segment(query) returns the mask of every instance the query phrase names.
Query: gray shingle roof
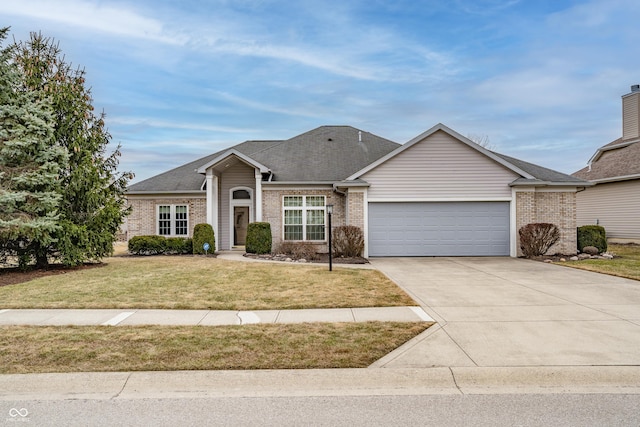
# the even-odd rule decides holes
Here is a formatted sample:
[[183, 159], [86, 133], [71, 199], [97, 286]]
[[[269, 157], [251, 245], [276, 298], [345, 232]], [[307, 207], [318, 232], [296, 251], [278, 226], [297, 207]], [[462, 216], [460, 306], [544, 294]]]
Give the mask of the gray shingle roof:
[[199, 191], [204, 181], [204, 176], [195, 172], [198, 168], [229, 150], [234, 149], [269, 167], [273, 173], [272, 180], [278, 182], [331, 182], [340, 181], [398, 147], [400, 144], [357, 129], [350, 126], [323, 126], [284, 141], [248, 141], [199, 159], [132, 185], [128, 189], [128, 193], [145, 192], [180, 192]]
[[219, 156], [230, 149], [235, 149], [249, 155], [264, 150], [281, 142], [282, 141], [247, 141], [245, 142], [196, 160], [129, 186], [127, 192], [131, 193], [142, 192], [185, 192], [200, 191], [205, 179], [202, 174], [197, 173], [198, 168]]
[[297, 136], [260, 152], [250, 155], [257, 161], [270, 167], [274, 175], [273, 181], [298, 182], [333, 182], [342, 180], [400, 146], [400, 144], [391, 141], [349, 126], [323, 126]]
[[[576, 184], [585, 183], [585, 181], [579, 178], [537, 165], [495, 152], [493, 153], [525, 172], [534, 177], [534, 181], [562, 184]], [[518, 181], [523, 184], [527, 181], [533, 181], [530, 179], [521, 178]]]
[[640, 175], [640, 140], [629, 143], [624, 143], [620, 138], [600, 148], [593, 157], [594, 159], [590, 165], [574, 173], [573, 175], [580, 178], [591, 181], [606, 180], [614, 180], [619, 177], [624, 177]]

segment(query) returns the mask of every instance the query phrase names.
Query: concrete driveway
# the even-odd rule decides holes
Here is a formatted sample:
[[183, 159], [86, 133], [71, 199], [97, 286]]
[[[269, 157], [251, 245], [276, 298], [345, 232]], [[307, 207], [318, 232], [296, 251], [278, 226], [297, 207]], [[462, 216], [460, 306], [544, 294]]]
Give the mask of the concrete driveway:
[[533, 261], [509, 258], [373, 258], [371, 263], [409, 293], [438, 324], [374, 364], [378, 367], [480, 366], [489, 367], [540, 366], [573, 366], [640, 365], [640, 282]]

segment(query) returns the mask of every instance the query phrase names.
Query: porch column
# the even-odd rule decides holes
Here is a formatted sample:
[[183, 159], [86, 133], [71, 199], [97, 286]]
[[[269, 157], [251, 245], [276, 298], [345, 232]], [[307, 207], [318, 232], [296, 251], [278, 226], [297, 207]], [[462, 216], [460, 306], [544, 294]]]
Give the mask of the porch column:
[[218, 250], [219, 235], [218, 230], [218, 177], [214, 174], [212, 169], [208, 169], [206, 173], [206, 222], [211, 225], [214, 231], [215, 237], [215, 245], [214, 250]]
[[206, 222], [209, 224], [213, 224], [213, 199], [214, 201], [213, 194], [214, 188], [213, 180], [214, 176], [211, 169], [206, 171]]
[[255, 198], [255, 222], [262, 222], [262, 188], [261, 184], [262, 180], [262, 175], [259, 169], [255, 169], [255, 195], [254, 200]]
[[212, 226], [214, 231], [215, 239], [215, 250], [219, 249], [220, 234], [219, 233], [219, 193], [218, 188], [219, 184], [219, 180], [218, 176], [214, 175], [213, 180], [212, 203], [211, 202], [212, 210]]

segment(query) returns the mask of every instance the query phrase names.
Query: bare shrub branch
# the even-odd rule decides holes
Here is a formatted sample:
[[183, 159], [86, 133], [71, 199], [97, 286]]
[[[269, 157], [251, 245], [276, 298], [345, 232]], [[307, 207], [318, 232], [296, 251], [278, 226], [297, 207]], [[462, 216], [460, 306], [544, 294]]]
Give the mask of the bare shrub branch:
[[548, 223], [530, 223], [520, 228], [519, 232], [520, 240], [520, 246], [524, 256], [527, 257], [540, 256], [545, 254], [560, 238], [560, 231], [556, 225]]
[[333, 254], [338, 257], [360, 257], [364, 250], [364, 239], [362, 230], [358, 227], [354, 226], [338, 226], [333, 231]]

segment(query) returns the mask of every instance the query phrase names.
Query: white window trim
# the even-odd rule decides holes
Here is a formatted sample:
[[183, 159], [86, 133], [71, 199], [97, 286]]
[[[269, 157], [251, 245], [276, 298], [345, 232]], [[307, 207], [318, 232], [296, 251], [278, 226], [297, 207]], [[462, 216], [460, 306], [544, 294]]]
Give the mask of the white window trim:
[[[326, 195], [284, 195], [281, 202], [282, 210], [282, 241], [291, 242], [327, 242], [327, 213], [326, 209], [327, 199]], [[285, 210], [302, 210], [302, 240], [285, 240]], [[324, 211], [324, 240], [306, 240], [307, 232], [307, 211], [311, 210], [320, 210]], [[303, 202], [302, 206], [285, 206], [284, 201], [286, 197], [302, 197]], [[324, 201], [323, 206], [307, 206], [307, 197], [322, 197]]]
[[[161, 204], [157, 204], [156, 207], [155, 223], [156, 227], [156, 235], [160, 235], [160, 206], [170, 206], [170, 225], [171, 229], [170, 234], [162, 234], [162, 236], [169, 237], [190, 237], [189, 216], [189, 204], [169, 204], [163, 203]], [[177, 235], [176, 232], [176, 207], [181, 206], [186, 207], [187, 234], [183, 234]]]

